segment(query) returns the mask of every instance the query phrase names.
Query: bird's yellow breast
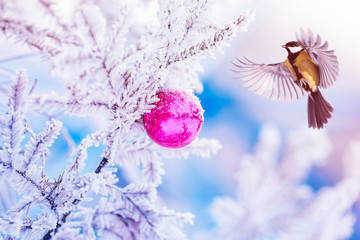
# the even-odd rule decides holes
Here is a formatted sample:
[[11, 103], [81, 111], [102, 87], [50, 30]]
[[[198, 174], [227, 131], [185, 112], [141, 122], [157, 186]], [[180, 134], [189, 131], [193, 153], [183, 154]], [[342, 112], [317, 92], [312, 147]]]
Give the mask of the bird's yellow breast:
[[307, 52], [308, 51], [304, 50], [300, 52], [300, 53], [296, 58], [292, 66], [288, 59], [284, 62], [284, 64], [289, 70], [297, 83], [298, 79], [299, 81], [297, 72], [308, 82], [310, 89], [312, 89], [316, 86], [318, 86], [320, 82], [319, 79], [319, 71], [318, 67], [310, 56]]

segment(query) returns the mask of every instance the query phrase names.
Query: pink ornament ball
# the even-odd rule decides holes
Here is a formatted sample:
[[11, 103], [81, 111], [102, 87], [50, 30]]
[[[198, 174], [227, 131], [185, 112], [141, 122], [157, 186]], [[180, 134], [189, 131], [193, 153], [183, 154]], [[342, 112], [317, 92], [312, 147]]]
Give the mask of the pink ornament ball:
[[153, 141], [162, 146], [170, 148], [178, 148], [186, 146], [194, 140], [200, 132], [204, 119], [203, 115], [204, 111], [198, 98], [194, 95], [185, 91], [179, 90], [164, 90], [157, 93], [159, 101], [155, 103], [155, 107], [148, 113], [144, 114], [144, 124], [147, 134]]

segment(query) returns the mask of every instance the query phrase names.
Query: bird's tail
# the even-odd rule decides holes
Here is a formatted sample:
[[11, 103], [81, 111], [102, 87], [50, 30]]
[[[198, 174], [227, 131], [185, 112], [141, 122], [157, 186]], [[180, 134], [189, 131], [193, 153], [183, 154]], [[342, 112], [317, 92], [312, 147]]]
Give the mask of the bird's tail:
[[324, 127], [322, 126], [327, 123], [329, 118], [331, 118], [331, 112], [333, 112], [333, 108], [332, 107], [323, 97], [320, 91], [318, 90], [315, 92], [311, 92], [311, 93], [308, 97], [308, 108], [307, 106], [308, 114], [308, 121], [309, 127], [321, 129], [320, 128]]

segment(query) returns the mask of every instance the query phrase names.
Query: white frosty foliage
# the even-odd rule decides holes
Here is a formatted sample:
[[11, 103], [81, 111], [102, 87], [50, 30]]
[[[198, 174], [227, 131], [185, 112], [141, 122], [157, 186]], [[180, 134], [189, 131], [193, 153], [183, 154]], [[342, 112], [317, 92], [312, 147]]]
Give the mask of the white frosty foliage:
[[[24, 119], [24, 108], [25, 98], [24, 93], [28, 80], [24, 71], [19, 71], [18, 76], [13, 82], [9, 96], [8, 110], [5, 115], [4, 120], [4, 124], [0, 130], [2, 141], [0, 147], [1, 156], [0, 161], [0, 178], [3, 185], [10, 184], [12, 189], [15, 189], [19, 194], [23, 194], [23, 198], [15, 204], [9, 207], [6, 215], [1, 215], [0, 232], [7, 235], [17, 237], [21, 235], [26, 239], [30, 236], [42, 236], [44, 231], [49, 228], [55, 227], [57, 221], [49, 216], [45, 211], [34, 219], [27, 218], [32, 207], [41, 203], [49, 190], [48, 179], [44, 172], [44, 161], [40, 161], [41, 155], [46, 155], [47, 149], [52, 143], [59, 133], [62, 123], [54, 119], [49, 122], [43, 132], [39, 134], [31, 133], [30, 139], [26, 145], [25, 150], [21, 151], [20, 146], [25, 134]], [[32, 229], [30, 234], [27, 229]], [[13, 191], [8, 188], [9, 193]]]
[[[143, 0], [126, 1], [108, 0], [98, 1], [92, 0], [70, 1], [44, 0], [14, 1], [0, 0], [0, 33], [8, 38], [27, 45], [35, 53], [39, 53], [50, 68], [52, 73], [64, 83], [64, 91], [40, 94], [34, 88], [26, 92], [27, 78], [25, 71], [19, 71], [9, 92], [8, 111], [0, 116], [0, 175], [2, 210], [0, 217], [0, 232], [5, 238], [40, 239], [95, 239], [99, 237], [106, 239], [186, 239], [180, 228], [183, 224], [192, 223], [193, 215], [178, 213], [159, 205], [157, 189], [165, 172], [162, 166], [163, 158], [186, 157], [191, 154], [207, 158], [222, 147], [216, 140], [199, 139], [183, 149], [172, 150], [159, 147], [149, 140], [144, 131], [142, 120], [143, 114], [150, 111], [157, 99], [154, 93], [163, 88], [186, 89], [190, 91], [202, 91], [202, 86], [197, 74], [202, 68], [199, 60], [220, 50], [237, 31], [246, 30], [247, 26], [253, 19], [253, 12], [246, 11], [229, 25], [219, 26], [209, 23], [208, 7], [210, 0], [151, 1]], [[58, 116], [62, 114], [101, 118], [106, 125], [85, 137], [77, 147], [60, 121], [51, 118], [41, 132], [35, 133], [26, 119], [25, 109], [31, 113], [38, 113], [50, 116]], [[43, 168], [50, 153], [49, 148], [60, 133], [71, 148], [67, 158], [56, 161], [70, 160], [69, 166], [56, 179], [50, 180]], [[87, 149], [94, 146], [103, 146], [102, 158], [93, 172], [83, 173], [87, 162]], [[117, 175], [118, 167], [126, 174], [136, 173], [136, 178], [130, 178], [128, 185], [119, 186]], [[5, 92], [5, 87], [1, 86], [1, 92]], [[28, 141], [22, 144], [26, 136]], [[96, 193], [98, 197], [91, 198]]]
[[331, 141], [323, 131], [316, 132], [303, 128], [289, 134], [281, 161], [278, 161], [281, 139], [278, 131], [270, 126], [265, 126], [262, 131], [259, 142], [254, 154], [243, 156], [240, 160], [239, 171], [236, 176], [238, 183], [237, 198], [221, 197], [214, 200], [211, 208], [217, 227], [211, 235], [202, 235], [197, 239], [273, 239], [280, 240], [291, 239], [298, 240], [309, 239], [330, 240], [347, 239], [352, 233], [352, 228], [356, 218], [351, 212], [352, 207], [357, 201], [360, 195], [360, 175], [358, 171], [360, 167], [359, 142], [353, 142], [344, 156], [344, 178], [333, 187], [323, 187], [317, 192], [313, 192], [309, 186], [303, 183], [311, 167], [315, 164], [324, 164], [331, 151]]

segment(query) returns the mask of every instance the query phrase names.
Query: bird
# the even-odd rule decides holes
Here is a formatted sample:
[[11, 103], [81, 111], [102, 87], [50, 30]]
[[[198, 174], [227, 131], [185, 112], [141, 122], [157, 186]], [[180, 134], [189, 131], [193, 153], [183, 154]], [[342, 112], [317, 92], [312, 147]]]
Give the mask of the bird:
[[309, 128], [320, 129], [326, 124], [331, 117], [331, 113], [333, 112], [333, 108], [329, 102], [324, 98], [320, 91], [320, 88], [325, 89], [333, 85], [337, 78], [339, 71], [339, 64], [336, 56], [333, 50], [329, 50], [327, 40], [322, 44], [321, 38], [318, 33], [315, 39], [313, 33], [309, 28], [307, 32], [301, 28], [300, 33], [296, 33], [296, 41], [291, 41], [282, 46], [287, 52], [287, 56], [286, 61], [272, 64], [262, 64], [256, 63], [245, 57], [243, 61], [237, 58], [237, 62], [232, 64], [237, 68], [233, 71], [238, 75], [235, 79], [242, 81], [241, 85], [261, 96], [269, 98], [273, 100], [286, 101], [296, 100], [307, 94], [308, 98], [307, 104], [308, 124]]

